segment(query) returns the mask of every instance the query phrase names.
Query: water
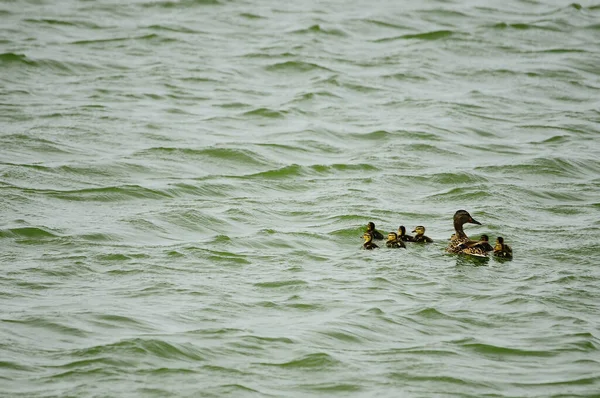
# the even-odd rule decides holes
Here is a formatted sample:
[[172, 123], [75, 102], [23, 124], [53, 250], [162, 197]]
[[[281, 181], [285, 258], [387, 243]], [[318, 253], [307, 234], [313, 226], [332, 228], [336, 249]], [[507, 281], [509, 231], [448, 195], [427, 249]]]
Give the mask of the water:
[[[600, 392], [599, 226], [600, 6], [595, 2], [523, 1], [310, 1], [300, 3], [210, 0], [98, 2], [34, 0], [2, 3], [0, 34], [0, 395], [10, 397], [318, 396], [411, 397], [593, 397]], [[514, 261], [476, 261], [443, 253], [452, 229], [452, 214], [466, 208], [483, 226], [467, 225], [468, 235], [504, 236], [515, 252]], [[369, 220], [384, 232], [424, 224], [434, 244], [399, 250], [360, 251], [362, 231]]]

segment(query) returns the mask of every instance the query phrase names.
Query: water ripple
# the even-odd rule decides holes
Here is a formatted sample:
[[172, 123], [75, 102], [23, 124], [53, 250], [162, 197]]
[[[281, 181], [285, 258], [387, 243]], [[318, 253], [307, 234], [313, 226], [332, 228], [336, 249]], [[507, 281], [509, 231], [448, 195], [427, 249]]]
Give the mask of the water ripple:
[[[598, 253], [600, 166], [598, 160], [598, 6], [583, 3], [503, 2], [329, 2], [288, 3], [210, 0], [144, 0], [117, 6], [110, 2], [71, 2], [59, 5], [44, 1], [3, 2], [2, 15], [0, 168], [1, 260], [0, 378], [6, 396], [207, 396], [242, 395], [265, 396], [347, 395], [408, 396], [595, 396], [599, 382]], [[470, 238], [503, 236], [516, 253], [512, 260], [451, 255], [445, 252], [456, 209], [467, 209], [482, 225], [465, 225]], [[362, 235], [369, 220], [383, 233], [424, 225], [434, 241], [431, 245], [407, 244], [407, 249], [361, 251]]]

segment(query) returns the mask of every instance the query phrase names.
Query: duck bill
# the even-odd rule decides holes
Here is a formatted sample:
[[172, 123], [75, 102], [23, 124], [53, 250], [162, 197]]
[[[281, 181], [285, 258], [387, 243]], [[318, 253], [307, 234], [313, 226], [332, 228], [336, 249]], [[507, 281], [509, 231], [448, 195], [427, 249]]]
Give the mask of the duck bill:
[[470, 218], [469, 222], [474, 224], [481, 225], [482, 225], [481, 223], [472, 218]]

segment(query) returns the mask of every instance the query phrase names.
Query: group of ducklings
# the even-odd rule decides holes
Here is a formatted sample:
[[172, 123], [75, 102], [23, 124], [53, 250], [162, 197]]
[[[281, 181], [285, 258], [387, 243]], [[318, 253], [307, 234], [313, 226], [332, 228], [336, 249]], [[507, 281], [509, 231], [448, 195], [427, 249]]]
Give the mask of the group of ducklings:
[[[405, 226], [401, 225], [396, 232], [390, 232], [387, 237], [386, 246], [390, 248], [406, 248], [405, 242], [431, 243], [433, 240], [425, 235], [425, 226], [417, 226], [412, 232], [415, 236], [407, 235]], [[385, 236], [375, 228], [375, 224], [372, 222], [367, 223], [367, 230], [363, 236], [365, 242], [362, 247], [367, 250], [371, 250], [380, 247], [372, 241], [375, 240], [383, 240]]]
[[[454, 225], [455, 233], [451, 236], [449, 245], [446, 249], [447, 253], [463, 254], [481, 257], [487, 257], [489, 253], [493, 252], [493, 255], [500, 258], [512, 258], [512, 249], [508, 245], [504, 243], [504, 238], [499, 235], [493, 247], [490, 245], [488, 236], [484, 234], [476, 241], [469, 239], [463, 229], [463, 224], [469, 223], [483, 225], [477, 221], [465, 210], [458, 210], [454, 215]], [[400, 226], [397, 232], [390, 232], [387, 237], [386, 246], [389, 248], [406, 248], [405, 242], [430, 243], [434, 241], [425, 235], [425, 226], [417, 226], [412, 232], [415, 236], [407, 235], [405, 226]], [[363, 236], [364, 240], [363, 248], [367, 250], [372, 250], [380, 247], [372, 241], [375, 240], [383, 240], [384, 236], [375, 227], [373, 222], [367, 223], [367, 229]]]

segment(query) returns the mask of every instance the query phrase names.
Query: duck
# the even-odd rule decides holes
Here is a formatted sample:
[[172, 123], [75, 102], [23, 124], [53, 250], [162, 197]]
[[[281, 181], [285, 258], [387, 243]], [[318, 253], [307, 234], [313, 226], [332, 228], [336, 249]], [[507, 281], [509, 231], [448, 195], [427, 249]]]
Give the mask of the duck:
[[398, 236], [398, 240], [400, 240], [404, 242], [411, 242], [415, 239], [411, 236], [406, 234], [406, 230], [405, 226], [401, 225], [400, 227], [399, 225], [397, 236]]
[[368, 250], [372, 250], [378, 248], [379, 248], [379, 246], [372, 242], [373, 238], [372, 234], [368, 232], [365, 232], [363, 236], [364, 241], [365, 241], [363, 245], [363, 249]]
[[470, 243], [464, 243], [458, 246], [463, 249], [459, 252], [462, 254], [466, 254], [481, 257], [488, 257], [488, 253], [495, 249], [489, 244], [489, 239], [488, 235], [482, 234], [478, 242]]
[[372, 238], [378, 240], [383, 240], [384, 238], [383, 234], [381, 234], [377, 229], [376, 231], [375, 225], [373, 222], [369, 222], [367, 225], [367, 231], [365, 232], [372, 234]]
[[417, 226], [412, 232], [417, 234], [413, 237], [413, 242], [426, 243], [432, 243], [433, 241], [432, 239], [424, 235], [425, 231], [425, 227], [423, 226]]
[[476, 245], [476, 246], [480, 247], [484, 250], [488, 252], [490, 252], [494, 250], [494, 249], [489, 243], [489, 239], [488, 235], [484, 234], [482, 234], [479, 241]]
[[390, 232], [389, 234], [388, 232], [388, 238], [386, 242], [386, 246], [389, 248], [406, 248], [406, 246], [403, 241], [399, 239], [398, 235], [394, 232]]
[[493, 251], [494, 256], [502, 258], [512, 258], [512, 249], [508, 245], [504, 243], [504, 238], [500, 236], [498, 236]]
[[476, 243], [476, 241], [471, 241], [463, 230], [463, 224], [470, 223], [478, 225], [483, 225], [476, 220], [465, 210], [457, 210], [454, 215], [453, 220], [455, 232], [450, 238], [450, 242], [446, 249], [447, 253], [459, 253], [463, 252], [472, 245]]

